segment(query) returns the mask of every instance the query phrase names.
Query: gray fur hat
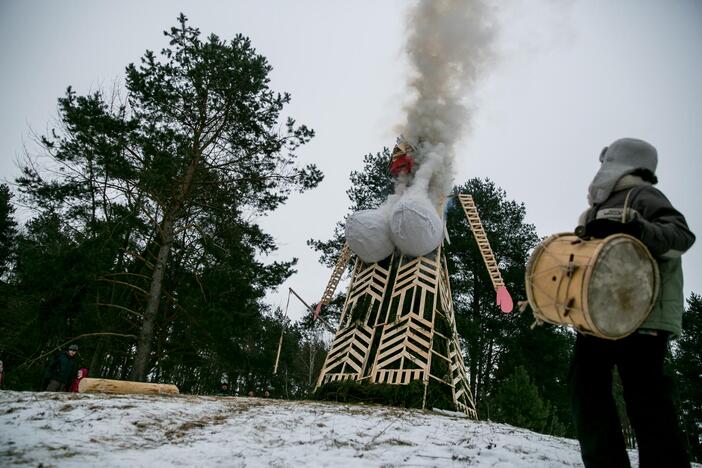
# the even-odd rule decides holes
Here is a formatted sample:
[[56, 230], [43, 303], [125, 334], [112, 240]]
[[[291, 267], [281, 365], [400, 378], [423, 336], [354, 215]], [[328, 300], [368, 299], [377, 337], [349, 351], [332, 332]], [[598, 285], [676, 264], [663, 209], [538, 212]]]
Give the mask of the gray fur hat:
[[610, 195], [619, 179], [640, 169], [649, 170], [654, 176], [657, 165], [657, 149], [650, 144], [642, 140], [630, 138], [623, 138], [615, 141], [610, 145], [602, 150], [600, 157], [601, 166], [589, 187], [588, 200], [591, 205], [604, 202]]

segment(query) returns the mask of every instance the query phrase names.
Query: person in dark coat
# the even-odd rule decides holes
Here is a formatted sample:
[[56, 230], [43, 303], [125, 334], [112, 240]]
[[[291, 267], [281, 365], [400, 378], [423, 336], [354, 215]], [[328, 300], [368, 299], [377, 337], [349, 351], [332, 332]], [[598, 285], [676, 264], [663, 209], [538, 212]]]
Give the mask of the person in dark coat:
[[680, 336], [684, 300], [681, 255], [693, 245], [695, 237], [688, 227], [683, 215], [674, 208], [664, 194], [654, 187], [656, 183], [657, 151], [653, 146], [642, 140], [626, 138], [616, 141], [602, 151], [600, 158], [601, 166], [589, 188], [589, 207], [580, 218], [576, 234], [584, 238], [600, 239], [616, 233], [629, 234], [640, 240], [648, 249], [658, 264], [660, 289], [650, 314], [637, 331], [620, 340], [609, 340], [578, 333], [570, 371], [571, 407], [583, 461], [586, 467], [630, 467], [620, 422], [612, 393], [613, 367], [617, 368], [622, 384], [627, 413], [636, 437], [641, 467], [690, 467], [690, 462], [684, 444], [672, 398], [671, 380], [664, 372], [664, 361], [668, 348], [668, 340]]
[[55, 358], [51, 362], [48, 369], [48, 378], [49, 382], [45, 391], [66, 391], [77, 374], [78, 364], [76, 357], [78, 350], [78, 346], [72, 343], [66, 351], [60, 354]]

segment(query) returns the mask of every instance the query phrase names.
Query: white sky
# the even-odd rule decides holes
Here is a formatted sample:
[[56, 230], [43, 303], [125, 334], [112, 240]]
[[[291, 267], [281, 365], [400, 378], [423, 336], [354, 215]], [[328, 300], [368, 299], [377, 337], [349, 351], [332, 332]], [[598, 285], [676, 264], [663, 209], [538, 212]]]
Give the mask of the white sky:
[[[304, 242], [310, 238], [327, 239], [348, 208], [349, 173], [362, 167], [363, 155], [394, 144], [396, 124], [401, 123], [407, 64], [403, 51], [405, 14], [412, 2], [399, 0], [317, 1], [156, 1], [142, 2], [1, 0], [0, 5], [0, 176], [9, 182], [19, 173], [15, 161], [29, 141], [29, 128], [43, 133], [56, 115], [56, 100], [70, 84], [80, 93], [105, 88], [122, 79], [125, 65], [138, 61], [145, 49], [160, 50], [165, 44], [161, 31], [173, 25], [181, 10], [205, 35], [213, 32], [225, 39], [242, 32], [273, 65], [272, 88], [292, 93], [293, 101], [286, 112], [315, 129], [318, 136], [301, 150], [302, 162], [316, 162], [327, 176], [319, 188], [295, 197], [261, 223], [280, 245], [278, 260], [299, 257], [298, 273], [269, 298], [272, 305], [284, 307], [289, 285], [311, 303], [319, 299], [330, 274]], [[662, 2], [651, 0], [594, 1], [511, 0], [500, 2], [498, 48], [500, 55], [469, 98], [475, 108], [473, 128], [457, 147], [457, 184], [473, 177], [488, 177], [507, 191], [508, 197], [526, 203], [528, 218], [540, 235], [572, 230], [586, 203], [585, 190], [597, 169], [600, 148], [625, 135], [650, 141], [659, 149], [659, 187], [686, 217], [693, 232], [702, 234], [702, 184], [694, 178], [702, 174], [700, 158], [702, 110], [702, 3], [694, 0]], [[690, 291], [702, 293], [702, 248], [697, 244], [683, 257], [686, 297]], [[297, 302], [291, 302], [290, 315], [297, 318], [305, 311]]]

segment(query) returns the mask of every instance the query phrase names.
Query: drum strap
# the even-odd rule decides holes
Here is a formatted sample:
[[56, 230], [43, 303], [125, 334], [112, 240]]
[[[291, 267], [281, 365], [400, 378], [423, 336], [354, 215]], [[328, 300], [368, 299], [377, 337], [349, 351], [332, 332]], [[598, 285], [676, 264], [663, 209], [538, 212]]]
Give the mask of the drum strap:
[[[632, 188], [627, 192], [621, 214], [621, 223], [625, 223], [631, 220], [627, 218], [628, 209], [627, 210], [636, 196], [638, 190], [642, 187], [638, 186]], [[586, 216], [586, 222], [590, 222], [596, 219], [599, 211], [602, 204], [596, 204], [591, 207]]]
[[635, 189], [636, 187], [629, 190], [626, 195], [622, 212], [622, 216], [621, 221], [622, 223], [626, 223], [627, 221], [626, 217], [628, 210], [629, 203], [630, 197], [632, 193]]

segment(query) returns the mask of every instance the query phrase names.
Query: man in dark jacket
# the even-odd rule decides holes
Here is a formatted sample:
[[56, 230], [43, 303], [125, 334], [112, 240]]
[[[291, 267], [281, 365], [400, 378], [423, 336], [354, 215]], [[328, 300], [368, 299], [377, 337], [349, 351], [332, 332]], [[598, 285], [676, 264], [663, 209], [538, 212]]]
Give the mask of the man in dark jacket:
[[78, 364], [76, 357], [78, 350], [78, 346], [73, 344], [68, 347], [67, 351], [60, 354], [50, 363], [48, 370], [48, 376], [49, 382], [46, 391], [64, 391], [69, 388], [72, 381], [77, 376]]
[[667, 467], [690, 466], [677, 421], [677, 417], [671, 396], [671, 380], [662, 372], [669, 338], [680, 336], [683, 307], [683, 279], [680, 255], [691, 247], [695, 239], [684, 218], [656, 187], [657, 151], [653, 146], [641, 140], [626, 138], [615, 141], [600, 154], [601, 166], [589, 188], [589, 208], [581, 217], [576, 233], [585, 238], [603, 238], [615, 233], [627, 233], [641, 240], [657, 261], [660, 274], [660, 291], [651, 313], [636, 332], [620, 340], [608, 340], [581, 334], [577, 336], [570, 376], [572, 412], [585, 467], [630, 467], [621, 427], [612, 393], [612, 369], [616, 366], [622, 382], [627, 412], [637, 440], [641, 467]]

